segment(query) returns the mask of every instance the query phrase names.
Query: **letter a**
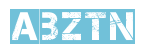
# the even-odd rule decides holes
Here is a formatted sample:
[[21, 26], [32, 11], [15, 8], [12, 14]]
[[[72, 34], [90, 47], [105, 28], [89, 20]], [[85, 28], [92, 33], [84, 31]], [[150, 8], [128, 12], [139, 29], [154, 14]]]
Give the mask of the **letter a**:
[[[12, 36], [12, 40], [18, 40], [18, 38], [20, 34], [21, 33], [22, 34], [28, 34], [31, 41], [32, 40], [37, 40], [37, 38], [34, 31], [31, 21], [29, 17], [28, 12], [20, 12], [16, 25]], [[23, 20], [24, 21], [27, 29], [23, 29], [21, 30], [23, 24]], [[20, 31], [21, 31], [21, 32], [20, 32]]]

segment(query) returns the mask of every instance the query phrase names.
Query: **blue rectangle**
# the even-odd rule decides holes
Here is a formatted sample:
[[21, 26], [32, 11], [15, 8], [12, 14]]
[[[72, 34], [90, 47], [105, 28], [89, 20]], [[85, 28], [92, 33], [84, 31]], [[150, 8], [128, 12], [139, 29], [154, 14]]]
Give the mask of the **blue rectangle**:
[[[18, 40], [12, 40], [13, 31], [14, 31], [16, 24], [17, 21], [20, 14], [20, 12], [28, 12], [30, 19], [34, 29], [37, 39], [39, 39], [39, 10], [37, 9], [10, 9], [10, 44], [38, 44], [39, 42], [39, 40], [31, 40], [29, 39], [29, 35], [21, 34], [19, 36]], [[22, 28], [22, 29], [26, 29], [25, 21], [24, 23], [23, 21]]]
[[[10, 44], [135, 44], [135, 9], [10, 9]], [[110, 12], [116, 12], [122, 23], [126, 28], [126, 12], [133, 12], [133, 35], [132, 39], [134, 40], [126, 40], [122, 33], [117, 25], [116, 26], [116, 40], [110, 40]], [[28, 12], [29, 16], [33, 26], [37, 39], [38, 40], [30, 40], [28, 35], [19, 35], [19, 39], [17, 40], [12, 40], [12, 35], [15, 28], [16, 23], [20, 12]], [[62, 35], [64, 30], [66, 29], [73, 19], [74, 18], [62, 18], [62, 12], [81, 12], [81, 16], [80, 21], [76, 26], [71, 32], [72, 34], [76, 33], [80, 33], [81, 35], [81, 40], [62, 40]], [[57, 17], [57, 24], [56, 22], [54, 26], [57, 27], [58, 31], [58, 34], [56, 38], [52, 40], [42, 40], [42, 35], [47, 35], [51, 33], [51, 30], [48, 28], [42, 28], [42, 23], [49, 23], [50, 21], [50, 19], [48, 18], [42, 18], [42, 13], [45, 12], [49, 12], [54, 13]], [[106, 12], [106, 18], [99, 18], [99, 40], [92, 40], [92, 18], [85, 18], [85, 12]], [[26, 29], [26, 23], [25, 25], [23, 21], [23, 24], [22, 29]]]

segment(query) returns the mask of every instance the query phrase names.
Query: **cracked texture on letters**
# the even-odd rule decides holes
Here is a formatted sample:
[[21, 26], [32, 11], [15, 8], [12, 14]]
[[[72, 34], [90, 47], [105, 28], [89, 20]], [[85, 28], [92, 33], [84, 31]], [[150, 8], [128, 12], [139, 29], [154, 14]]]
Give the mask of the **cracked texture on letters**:
[[48, 35], [42, 35], [42, 40], [51, 40], [56, 38], [58, 34], [58, 30], [54, 25], [57, 21], [57, 16], [55, 14], [48, 12], [43, 12], [42, 16], [43, 15], [42, 17], [45, 18], [50, 18], [52, 20], [48, 23], [42, 23], [42, 27], [45, 28], [50, 28], [51, 29], [51, 33]]
[[73, 19], [71, 23], [69, 25], [63, 32], [64, 33], [70, 33], [76, 26], [81, 19]]
[[[129, 30], [127, 30], [127, 28], [125, 28], [125, 26], [122, 23], [116, 12], [110, 12], [111, 15], [110, 15], [110, 18], [113, 18], [109, 20], [112, 20], [113, 19], [115, 23], [115, 22], [124, 36], [126, 40], [133, 40], [131, 35], [130, 35]], [[117, 40], [115, 39], [116, 37], [114, 36], [115, 34], [113, 33], [111, 34], [110, 32], [110, 35], [112, 35], [113, 37], [110, 36], [110, 38], [113, 38], [113, 40]], [[111, 27], [115, 29], [117, 28]], [[113, 31], [116, 31], [116, 30], [113, 30]], [[112, 23], [112, 21], [110, 21]], [[126, 17], [127, 17], [127, 16]], [[113, 34], [113, 35], [112, 34]]]
[[85, 18], [106, 18], [106, 12], [86, 12], [85, 14]]
[[92, 19], [92, 40], [99, 40], [99, 19]]
[[62, 18], [81, 18], [81, 12], [62, 12]]
[[81, 40], [81, 34], [62, 34], [62, 40]]

